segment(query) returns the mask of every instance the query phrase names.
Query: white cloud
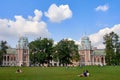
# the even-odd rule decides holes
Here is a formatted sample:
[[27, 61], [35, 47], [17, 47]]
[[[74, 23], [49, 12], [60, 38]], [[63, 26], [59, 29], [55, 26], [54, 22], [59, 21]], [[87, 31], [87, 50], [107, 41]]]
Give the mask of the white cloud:
[[31, 20], [36, 21], [40, 21], [42, 17], [43, 13], [42, 15], [42, 12], [36, 9], [34, 12], [35, 16], [34, 17], [30, 16], [28, 16], [28, 19]]
[[72, 12], [69, 7], [68, 5], [63, 5], [57, 6], [56, 4], [52, 4], [48, 10], [49, 11], [45, 12], [45, 16], [48, 17], [51, 22], [60, 22], [64, 20], [72, 17]]
[[0, 40], [5, 40], [12, 41], [12, 39], [17, 38], [19, 34], [23, 35], [26, 34], [30, 36], [35, 38], [40, 37], [48, 37], [50, 36], [50, 32], [49, 34], [48, 30], [46, 26], [48, 25], [43, 21], [41, 20], [42, 14], [42, 12], [38, 10], [35, 10], [34, 12], [35, 16], [31, 17], [33, 16], [29, 16], [28, 19], [26, 19], [21, 16], [17, 16], [13, 17], [15, 18], [15, 20], [5, 19], [0, 19]]
[[94, 34], [89, 35], [89, 37], [91, 41], [93, 46], [100, 48], [100, 49], [105, 47], [103, 43], [103, 36], [107, 33], [109, 33], [113, 31], [114, 32], [120, 36], [120, 30], [119, 32], [120, 28], [120, 24], [116, 24], [118, 25], [115, 25], [111, 28], [106, 27], [106, 28], [99, 30], [100, 31]]
[[97, 7], [94, 9], [97, 11], [106, 11], [110, 8], [109, 7], [108, 5], [101, 5]]

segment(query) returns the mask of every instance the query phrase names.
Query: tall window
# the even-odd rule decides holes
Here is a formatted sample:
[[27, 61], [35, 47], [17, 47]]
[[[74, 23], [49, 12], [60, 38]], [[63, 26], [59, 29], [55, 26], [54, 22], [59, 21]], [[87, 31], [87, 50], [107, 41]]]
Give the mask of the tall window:
[[23, 61], [26, 61], [26, 56], [24, 54], [23, 59]]
[[16, 59], [16, 57], [14, 57], [14, 62]]
[[23, 50], [23, 52], [25, 55], [27, 51], [25, 50]]
[[81, 57], [81, 62], [84, 62], [85, 60], [84, 56]]
[[9, 56], [7, 56], [7, 61], [9, 61]]

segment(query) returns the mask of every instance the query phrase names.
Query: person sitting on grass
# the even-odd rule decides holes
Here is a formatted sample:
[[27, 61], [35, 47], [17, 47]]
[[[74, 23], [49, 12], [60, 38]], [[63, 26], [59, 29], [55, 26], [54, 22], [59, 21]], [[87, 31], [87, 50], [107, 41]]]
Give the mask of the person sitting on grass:
[[22, 73], [22, 70], [21, 69], [17, 69], [16, 72], [17, 73]]
[[87, 69], [86, 71], [85, 71], [81, 74], [78, 76], [83, 77], [88, 77], [90, 75]]
[[86, 72], [87, 78], [90, 74], [87, 69]]
[[86, 73], [84, 70], [83, 73], [77, 76], [83, 77], [87, 74]]

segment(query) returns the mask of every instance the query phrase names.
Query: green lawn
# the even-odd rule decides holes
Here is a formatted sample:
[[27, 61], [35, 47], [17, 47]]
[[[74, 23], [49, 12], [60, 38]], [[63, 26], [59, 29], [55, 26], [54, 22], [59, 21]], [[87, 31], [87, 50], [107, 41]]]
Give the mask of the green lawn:
[[[83, 68], [77, 67], [72, 67], [68, 68], [62, 67], [50, 67], [44, 68], [40, 67], [0, 67], [0, 80], [114, 80], [112, 79], [116, 80], [120, 80], [120, 66], [106, 66], [102, 67], [94, 66], [88, 66], [84, 67], [81, 67]], [[82, 73], [84, 69], [85, 71], [86, 69], [90, 72], [90, 76], [88, 77], [78, 77], [77, 75]], [[22, 70], [24, 71], [21, 73], [16, 73], [16, 70], [19, 68]]]

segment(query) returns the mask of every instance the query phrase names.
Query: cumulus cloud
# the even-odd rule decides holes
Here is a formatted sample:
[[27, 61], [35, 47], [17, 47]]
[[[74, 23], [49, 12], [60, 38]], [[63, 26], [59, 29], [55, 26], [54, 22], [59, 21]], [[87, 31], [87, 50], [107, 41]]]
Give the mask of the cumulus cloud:
[[81, 40], [77, 41], [79, 40], [75, 40], [71, 38], [63, 38], [66, 39], [70, 41], [74, 41], [76, 45], [80, 45], [79, 46], [81, 45]]
[[72, 17], [72, 12], [69, 7], [68, 5], [63, 5], [57, 6], [56, 4], [52, 4], [48, 10], [49, 11], [45, 12], [45, 16], [48, 17], [51, 22], [60, 22], [64, 20]]
[[42, 15], [42, 12], [36, 9], [34, 12], [35, 16], [34, 17], [30, 16], [28, 16], [28, 19], [31, 20], [36, 21], [40, 21], [42, 17], [43, 13]]
[[101, 5], [97, 7], [94, 9], [97, 11], [106, 11], [110, 8], [109, 7], [108, 5]]
[[91, 41], [93, 46], [98, 47], [100, 49], [106, 48], [105, 47], [103, 43], [103, 37], [104, 35], [113, 31], [114, 32], [120, 36], [120, 30], [119, 32], [120, 28], [120, 24], [117, 24], [115, 25], [111, 28], [106, 27], [106, 28], [99, 30], [97, 33], [89, 35], [89, 37]]
[[8, 40], [16, 37], [20, 34], [22, 35], [27, 34], [31, 36], [35, 36], [34, 37], [36, 36], [36, 38], [39, 37], [49, 37], [50, 35], [49, 31], [48, 33], [47, 24], [43, 21], [41, 20], [42, 14], [42, 12], [36, 9], [34, 12], [35, 16], [31, 17], [33, 16], [28, 16], [28, 18], [26, 19], [21, 16], [16, 15], [15, 17], [14, 15], [15, 20], [5, 19], [0, 19], [0, 40]]

